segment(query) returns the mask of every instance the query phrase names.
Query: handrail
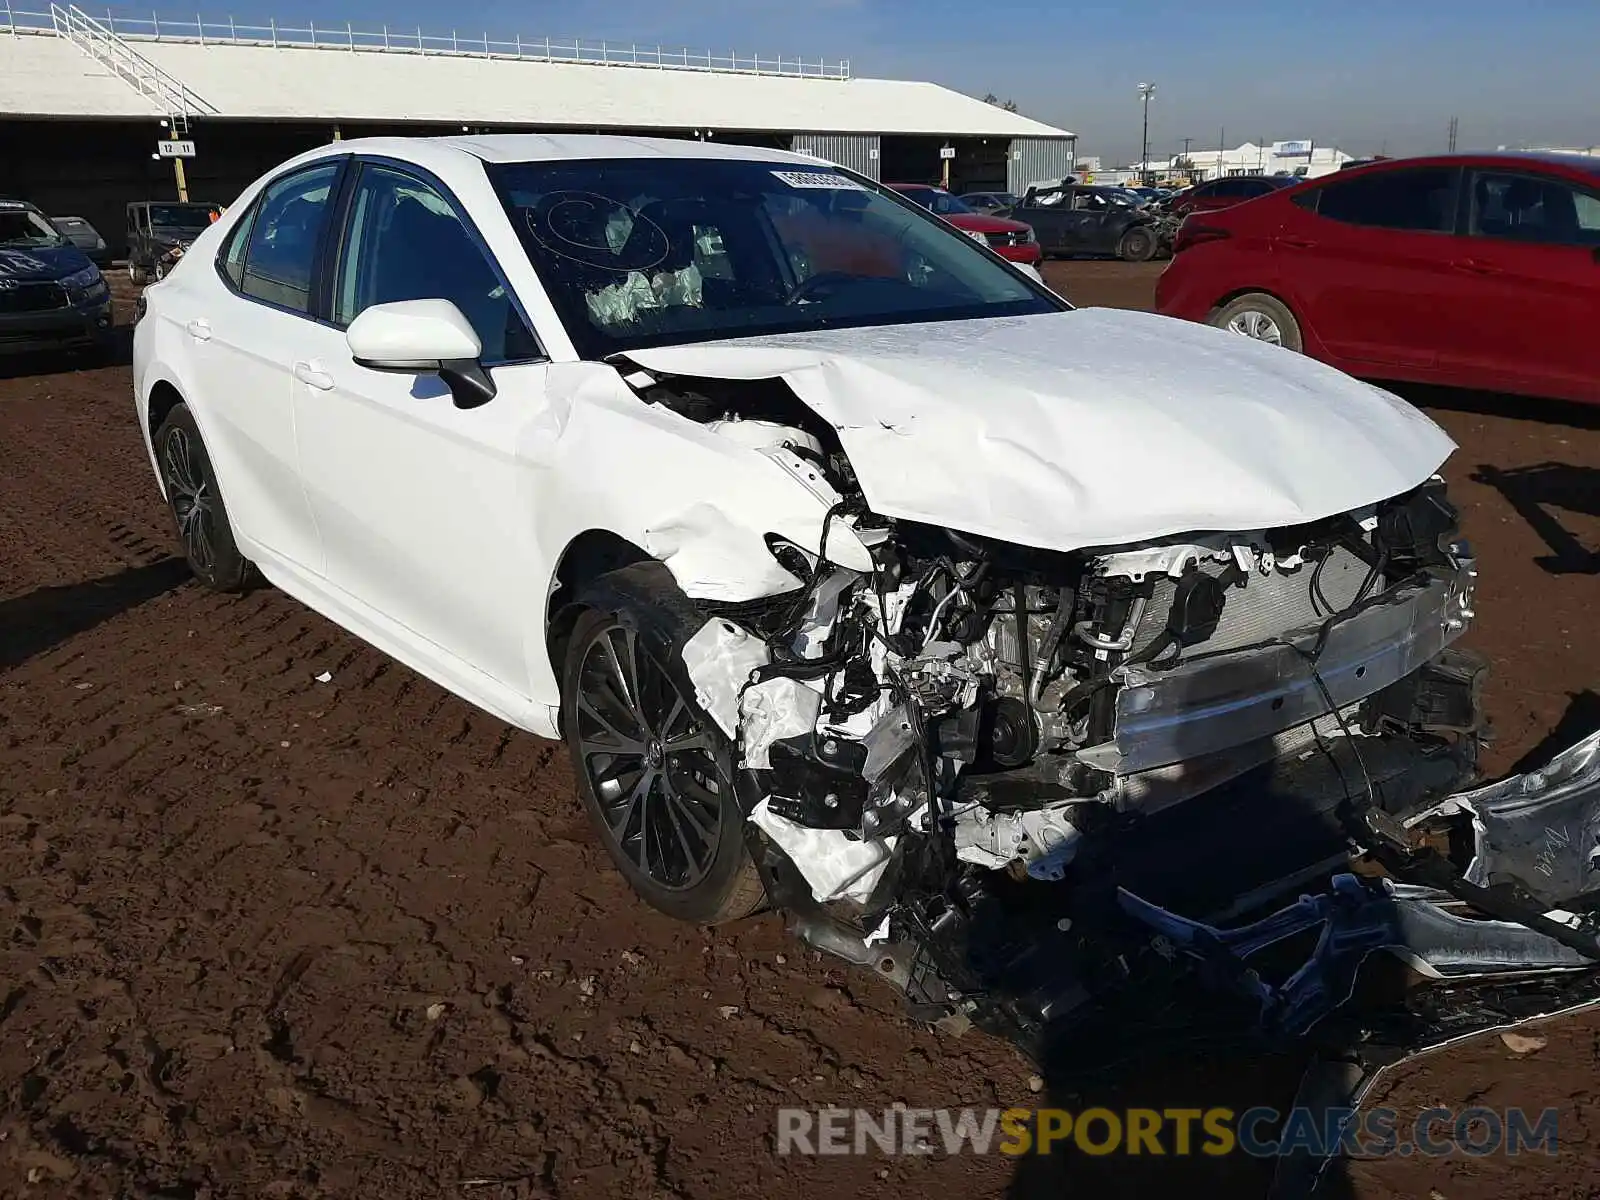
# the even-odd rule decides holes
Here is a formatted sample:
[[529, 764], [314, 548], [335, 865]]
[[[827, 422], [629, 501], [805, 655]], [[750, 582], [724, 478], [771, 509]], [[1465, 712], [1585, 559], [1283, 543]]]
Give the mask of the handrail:
[[[313, 20], [303, 27], [280, 25], [272, 18], [267, 25], [240, 24], [233, 19], [211, 21], [198, 14], [190, 18], [120, 16], [108, 9], [103, 16], [87, 17], [99, 31], [123, 43], [148, 41], [261, 46], [515, 60], [702, 72], [767, 75], [847, 81], [851, 76], [849, 60], [713, 52], [589, 39], [491, 38], [487, 32], [465, 35], [453, 30], [447, 35], [415, 29], [358, 30], [352, 24], [316, 26]], [[27, 12], [10, 8], [11, 0], [0, 0], [0, 34], [63, 32], [53, 20], [53, 13]]]
[[62, 5], [52, 2], [49, 13], [55, 33], [70, 40], [87, 54], [109, 68], [143, 95], [153, 100], [161, 110], [174, 119], [174, 134], [181, 135], [191, 116], [215, 115], [218, 110], [165, 70], [141, 54], [111, 29], [72, 4]]

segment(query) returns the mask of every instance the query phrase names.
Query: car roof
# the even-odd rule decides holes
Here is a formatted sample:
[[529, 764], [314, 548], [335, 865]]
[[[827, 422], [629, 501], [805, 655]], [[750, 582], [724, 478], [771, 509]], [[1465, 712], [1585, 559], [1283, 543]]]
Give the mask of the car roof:
[[417, 160], [438, 155], [466, 155], [488, 163], [639, 158], [757, 161], [802, 165], [835, 165], [813, 156], [765, 148], [699, 140], [626, 136], [528, 133], [521, 134], [468, 135], [427, 138], [372, 137], [343, 140], [320, 148], [324, 153], [363, 153]]
[[1537, 165], [1560, 168], [1564, 171], [1600, 177], [1600, 157], [1544, 151], [1496, 151], [1492, 152], [1467, 152], [1399, 158], [1384, 158], [1361, 162], [1359, 166], [1352, 167], [1344, 179], [1365, 173], [1421, 166], [1500, 166], [1507, 167]]

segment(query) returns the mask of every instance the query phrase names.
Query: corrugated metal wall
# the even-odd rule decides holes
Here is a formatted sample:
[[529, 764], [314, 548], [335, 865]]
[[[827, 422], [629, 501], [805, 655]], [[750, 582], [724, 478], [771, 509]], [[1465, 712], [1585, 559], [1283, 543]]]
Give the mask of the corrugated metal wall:
[[795, 134], [791, 148], [796, 152], [813, 155], [876, 180], [880, 179], [880, 140], [877, 135]]
[[1042, 181], [1056, 181], [1072, 173], [1075, 145], [1075, 138], [1018, 137], [1011, 140], [1007, 164], [1008, 191], [1018, 194], [1023, 193], [1031, 183]]

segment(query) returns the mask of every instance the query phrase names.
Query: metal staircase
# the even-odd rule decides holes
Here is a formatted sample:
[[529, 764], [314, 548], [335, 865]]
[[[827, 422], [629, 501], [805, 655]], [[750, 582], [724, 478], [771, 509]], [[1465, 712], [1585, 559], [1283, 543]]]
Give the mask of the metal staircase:
[[51, 2], [50, 13], [57, 34], [69, 40], [84, 53], [109, 69], [166, 115], [173, 139], [188, 139], [191, 120], [194, 116], [217, 115], [218, 110], [169, 73], [146, 57], [104, 23], [90, 16], [75, 4], [61, 5]]

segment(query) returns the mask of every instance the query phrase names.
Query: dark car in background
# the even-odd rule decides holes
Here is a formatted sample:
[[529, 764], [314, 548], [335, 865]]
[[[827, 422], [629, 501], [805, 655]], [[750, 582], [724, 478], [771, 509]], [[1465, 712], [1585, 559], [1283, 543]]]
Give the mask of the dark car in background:
[[1015, 206], [1021, 198], [1010, 192], [970, 192], [957, 197], [975, 212], [987, 214], [1001, 214]]
[[67, 239], [39, 208], [20, 200], [0, 200], [0, 352], [57, 349], [103, 349], [108, 346], [112, 325], [112, 309], [108, 286], [99, 269]]
[[162, 279], [197, 237], [222, 214], [221, 206], [203, 203], [142, 201], [128, 204], [127, 210], [128, 272], [132, 282], [140, 283], [149, 278]]
[[77, 216], [57, 216], [50, 219], [63, 236], [79, 249], [99, 267], [109, 266], [112, 258], [111, 250], [103, 236], [87, 219]]
[[1043, 255], [1114, 255], [1127, 261], [1144, 262], [1170, 247], [1172, 224], [1120, 188], [1075, 184], [1068, 184], [1042, 188], [1030, 188], [1011, 215], [1032, 227]]
[[1215, 211], [1267, 195], [1302, 181], [1290, 176], [1245, 175], [1227, 177], [1199, 183], [1173, 196], [1166, 206], [1173, 215], [1181, 217], [1191, 212]]
[[1236, 208], [1190, 216], [1179, 229], [1175, 257], [1158, 282], [1157, 307], [1163, 314], [1204, 322], [1306, 353], [1356, 375], [1600, 402], [1600, 160], [1563, 154], [1500, 153], [1389, 160], [1341, 172]]
[[1033, 230], [1025, 223], [1018, 220], [976, 212], [961, 199], [940, 187], [924, 184], [889, 183], [885, 186], [934, 213], [952, 225], [980, 241], [1009, 261], [1035, 267], [1043, 258]]

